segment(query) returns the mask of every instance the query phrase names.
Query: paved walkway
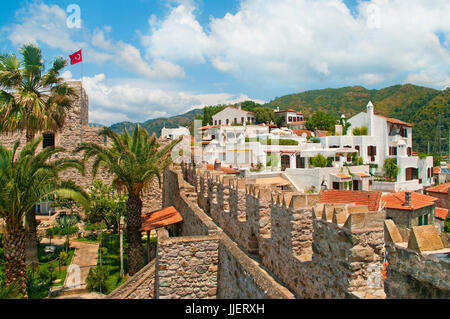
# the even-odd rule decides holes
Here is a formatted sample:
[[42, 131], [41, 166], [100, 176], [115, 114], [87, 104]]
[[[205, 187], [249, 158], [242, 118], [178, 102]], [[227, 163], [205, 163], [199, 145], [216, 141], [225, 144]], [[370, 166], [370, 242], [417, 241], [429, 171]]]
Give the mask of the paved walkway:
[[[86, 285], [86, 279], [89, 273], [90, 267], [96, 267], [97, 263], [98, 255], [98, 244], [96, 243], [76, 241], [75, 240], [71, 242], [71, 247], [75, 248], [74, 257], [73, 255], [71, 266], [65, 280], [64, 287], [67, 288], [73, 287], [77, 285], [81, 285], [84, 289]], [[77, 265], [79, 268], [79, 272], [76, 268]]]
[[[71, 264], [68, 268], [68, 272], [63, 287], [65, 295], [70, 295], [70, 298], [77, 298], [78, 295], [86, 294], [86, 279], [89, 273], [90, 267], [96, 267], [98, 256], [98, 243], [85, 242], [72, 240], [70, 242], [70, 247], [75, 249]], [[52, 245], [59, 246], [64, 244], [65, 239], [61, 239], [52, 239]], [[41, 243], [49, 245], [49, 239], [45, 238]]]

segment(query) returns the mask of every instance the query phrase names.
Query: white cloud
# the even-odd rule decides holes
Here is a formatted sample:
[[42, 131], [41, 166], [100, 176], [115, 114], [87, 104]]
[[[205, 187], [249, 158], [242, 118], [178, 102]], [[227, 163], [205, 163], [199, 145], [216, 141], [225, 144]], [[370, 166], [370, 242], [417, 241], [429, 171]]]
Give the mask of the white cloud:
[[[198, 94], [190, 92], [178, 91], [162, 87], [159, 83], [147, 81], [131, 81], [127, 79], [109, 81], [104, 74], [98, 74], [92, 77], [83, 77], [83, 86], [89, 98], [89, 121], [107, 125], [122, 121], [143, 122], [149, 119], [159, 117], [166, 117], [184, 113], [195, 108], [200, 108], [207, 105], [226, 104], [232, 104], [247, 100], [252, 100], [259, 103], [264, 103], [264, 101], [253, 99], [244, 94], [237, 95], [226, 93]], [[74, 80], [70, 71], [66, 71], [61, 75], [67, 80]]]
[[[149, 34], [141, 36], [143, 43], [147, 45], [147, 55], [152, 56], [163, 56], [172, 61], [188, 60], [192, 62], [203, 63], [206, 59], [219, 71], [230, 73], [240, 80], [284, 83], [317, 81], [374, 84], [394, 79], [403, 74], [417, 74], [431, 67], [442, 66], [445, 73], [450, 73], [450, 54], [448, 46], [450, 35], [450, 2], [446, 0], [429, 1], [425, 0], [382, 0], [360, 1], [356, 13], [352, 15], [342, 0], [280, 0], [276, 1], [258, 0], [243, 0], [238, 11], [234, 14], [228, 13], [223, 17], [212, 18], [207, 26], [201, 27], [195, 16], [195, 5], [183, 3], [173, 7], [169, 15], [161, 22], [152, 17]], [[444, 43], [440, 43], [437, 32], [443, 33]], [[431, 81], [429, 85], [440, 85], [441, 80]]]
[[[108, 34], [112, 29], [109, 25], [102, 28], [97, 28], [92, 32], [86, 29], [75, 29], [68, 28], [66, 23], [67, 15], [66, 11], [57, 5], [49, 6], [43, 3], [30, 3], [16, 12], [16, 20], [20, 22], [2, 29], [14, 46], [20, 46], [25, 43], [41, 43], [70, 54], [83, 47], [83, 60], [88, 63], [101, 63], [110, 62], [120, 66], [127, 71], [131, 71], [152, 79], [168, 79], [184, 77], [184, 70], [179, 66], [161, 57], [148, 61], [142, 57], [139, 49], [128, 43], [121, 41], [115, 42], [108, 38]], [[74, 38], [84, 39], [76, 42]]]

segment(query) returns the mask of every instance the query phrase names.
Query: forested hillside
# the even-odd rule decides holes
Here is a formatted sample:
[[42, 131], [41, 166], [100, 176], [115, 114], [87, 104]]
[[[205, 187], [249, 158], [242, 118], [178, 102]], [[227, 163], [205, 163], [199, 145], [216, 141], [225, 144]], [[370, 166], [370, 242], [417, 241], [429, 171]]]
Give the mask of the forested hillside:
[[[369, 100], [373, 102], [376, 114], [396, 118], [413, 124], [413, 143], [414, 151], [427, 152], [428, 141], [430, 145], [430, 152], [437, 152], [439, 147], [438, 138], [438, 125], [440, 120], [442, 138], [447, 138], [441, 141], [443, 151], [448, 150], [448, 137], [450, 125], [450, 88], [443, 91], [409, 84], [392, 86], [378, 90], [369, 90], [360, 86], [306, 91], [301, 93], [292, 94], [277, 98], [265, 104], [266, 107], [284, 109], [291, 108], [303, 112], [307, 118], [317, 111], [325, 112], [338, 117], [343, 113], [348, 118], [364, 110]], [[202, 116], [205, 122], [211, 123], [213, 111], [221, 110], [224, 106], [216, 107], [205, 107], [206, 114], [200, 108], [175, 117], [152, 119], [140, 124], [151, 133], [155, 132], [158, 136], [163, 126], [170, 128], [179, 126], [188, 126], [194, 118]], [[123, 126], [132, 130], [135, 123], [121, 122], [110, 127], [116, 131], [121, 131]], [[243, 102], [243, 108], [253, 111], [256, 106], [253, 102]]]

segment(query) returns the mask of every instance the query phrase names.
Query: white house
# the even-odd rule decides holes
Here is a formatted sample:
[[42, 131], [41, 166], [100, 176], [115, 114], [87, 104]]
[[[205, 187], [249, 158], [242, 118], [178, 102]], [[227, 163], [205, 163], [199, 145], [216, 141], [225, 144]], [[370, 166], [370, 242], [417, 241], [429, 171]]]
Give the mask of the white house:
[[255, 117], [253, 112], [242, 110], [241, 106], [235, 107], [230, 106], [212, 116], [213, 121], [213, 125], [219, 125], [217, 126], [223, 125], [242, 124], [246, 123], [251, 124], [255, 124]]
[[[338, 148], [354, 148], [362, 158], [365, 164], [372, 164], [378, 166], [377, 170], [380, 174], [387, 158], [396, 158], [400, 171], [397, 177], [397, 183], [387, 182], [374, 182], [373, 186], [374, 190], [395, 192], [403, 190], [422, 190], [424, 186], [431, 186], [433, 175], [432, 177], [433, 158], [429, 157], [422, 159], [412, 156], [412, 124], [375, 114], [372, 102], [367, 103], [366, 110], [352, 117], [348, 121], [351, 125], [345, 136], [329, 136], [320, 138], [323, 147]], [[354, 136], [352, 132], [354, 128], [360, 128], [364, 126], [368, 129], [368, 135]]]
[[188, 128], [179, 126], [178, 128], [167, 128], [163, 127], [161, 130], [161, 138], [172, 139], [170, 140], [176, 139], [181, 136], [190, 136], [190, 132]]
[[275, 112], [275, 115], [280, 118], [281, 118], [281, 124], [290, 128], [299, 129], [303, 129], [304, 122], [304, 118], [303, 114], [292, 109], [282, 110], [281, 112], [278, 107]]

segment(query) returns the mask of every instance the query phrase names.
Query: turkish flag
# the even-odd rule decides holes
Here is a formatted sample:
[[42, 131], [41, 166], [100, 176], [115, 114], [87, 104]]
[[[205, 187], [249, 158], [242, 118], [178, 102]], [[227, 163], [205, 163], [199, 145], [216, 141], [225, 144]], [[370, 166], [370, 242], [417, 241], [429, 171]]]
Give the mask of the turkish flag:
[[71, 61], [71, 65], [76, 64], [80, 62], [82, 62], [82, 50], [80, 50], [76, 52], [71, 55], [69, 55]]

